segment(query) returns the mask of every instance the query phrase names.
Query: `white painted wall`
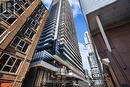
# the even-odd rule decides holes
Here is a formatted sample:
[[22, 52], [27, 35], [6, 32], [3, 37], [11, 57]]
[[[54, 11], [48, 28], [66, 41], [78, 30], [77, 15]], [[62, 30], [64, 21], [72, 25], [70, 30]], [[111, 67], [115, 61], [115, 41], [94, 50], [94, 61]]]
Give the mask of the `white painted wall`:
[[85, 14], [88, 14], [96, 10], [106, 6], [107, 5], [108, 5], [118, 0], [80, 0], [80, 2]]

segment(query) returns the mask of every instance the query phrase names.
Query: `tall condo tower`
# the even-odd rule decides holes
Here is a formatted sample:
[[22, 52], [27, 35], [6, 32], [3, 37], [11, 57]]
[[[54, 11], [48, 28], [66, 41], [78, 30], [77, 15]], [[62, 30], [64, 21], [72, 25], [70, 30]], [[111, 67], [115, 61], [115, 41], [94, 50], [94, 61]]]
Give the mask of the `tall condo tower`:
[[[31, 71], [38, 72], [40, 72], [32, 76], [35, 76], [33, 81], [30, 82], [35, 82], [31, 85], [34, 86], [46, 85], [49, 86], [49, 84], [57, 85], [56, 86], [56, 87], [60, 87], [62, 85], [66, 85], [66, 87], [69, 87], [69, 85], [73, 85], [75, 80], [75, 84], [79, 85], [79, 79], [80, 81], [84, 80], [84, 76], [83, 71], [81, 58], [78, 46], [77, 38], [76, 37], [76, 33], [74, 25], [73, 16], [68, 0], [53, 0], [50, 8], [50, 12], [44, 27], [40, 38], [38, 44], [33, 58], [32, 63], [30, 66], [30, 70], [27, 76], [27, 77], [29, 80], [25, 81], [26, 82], [30, 80], [30, 79], [28, 77], [32, 77]], [[55, 81], [65, 81], [60, 84], [59, 83], [61, 82], [55, 82]], [[53, 79], [55, 83], [56, 84], [50, 83]], [[30, 87], [31, 87], [30, 84], [26, 84]]]

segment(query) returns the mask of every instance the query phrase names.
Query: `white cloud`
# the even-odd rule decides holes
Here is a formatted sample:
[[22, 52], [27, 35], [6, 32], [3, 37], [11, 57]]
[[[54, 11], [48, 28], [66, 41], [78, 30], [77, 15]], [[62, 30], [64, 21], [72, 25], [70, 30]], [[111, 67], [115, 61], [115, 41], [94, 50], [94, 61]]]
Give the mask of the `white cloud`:
[[75, 18], [78, 14], [81, 14], [79, 2], [78, 0], [69, 0], [70, 5], [72, 8], [73, 14]]
[[[81, 14], [79, 2], [78, 0], [69, 0], [70, 5], [72, 9], [74, 17], [75, 17], [79, 14]], [[42, 1], [45, 5], [48, 9], [50, 5], [52, 1], [53, 0], [42, 0]]]
[[80, 52], [82, 58], [83, 66], [84, 69], [90, 69], [89, 63], [87, 58], [88, 56], [88, 52], [87, 47], [85, 47], [83, 43], [78, 43]]
[[42, 0], [42, 1], [45, 5], [48, 9], [51, 4], [52, 0]]

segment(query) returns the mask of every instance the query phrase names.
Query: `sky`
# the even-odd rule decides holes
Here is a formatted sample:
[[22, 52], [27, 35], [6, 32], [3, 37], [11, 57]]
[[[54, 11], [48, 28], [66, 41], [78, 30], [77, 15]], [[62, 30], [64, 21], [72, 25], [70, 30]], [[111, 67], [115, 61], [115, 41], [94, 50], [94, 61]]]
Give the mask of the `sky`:
[[[78, 0], [69, 0], [70, 5], [72, 9], [74, 20], [76, 30], [78, 41], [78, 42], [80, 53], [82, 57], [83, 67], [85, 69], [90, 69], [89, 64], [87, 59], [88, 53], [87, 49], [84, 44], [85, 44], [84, 39], [84, 34], [87, 30], [86, 24], [82, 13], [81, 10]], [[46, 7], [49, 8], [50, 4], [51, 4], [52, 0], [42, 0]]]

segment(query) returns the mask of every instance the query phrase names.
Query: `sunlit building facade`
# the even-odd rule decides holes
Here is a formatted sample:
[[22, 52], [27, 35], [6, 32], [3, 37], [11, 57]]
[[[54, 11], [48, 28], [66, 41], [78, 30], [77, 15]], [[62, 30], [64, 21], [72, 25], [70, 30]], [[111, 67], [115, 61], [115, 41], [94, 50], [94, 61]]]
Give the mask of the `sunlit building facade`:
[[[85, 87], [83, 86], [82, 86], [85, 81], [82, 64], [81, 58], [78, 46], [77, 38], [76, 37], [76, 33], [73, 20], [73, 15], [68, 0], [53, 0], [50, 7], [49, 15], [46, 22], [42, 32], [34, 55], [33, 58], [32, 62], [30, 66], [30, 69], [27, 75], [27, 79], [25, 81], [25, 85], [24, 83], [23, 87], [41, 87], [39, 86], [48, 87], [60, 87], [64, 86], [65, 87], [69, 87], [74, 85], [76, 86], [80, 85], [81, 87]], [[32, 82], [32, 84], [28, 84], [31, 82]], [[36, 73], [31, 73], [34, 72]]]
[[88, 32], [86, 32], [84, 33], [85, 43], [88, 50], [88, 55], [89, 53], [88, 57], [88, 61], [90, 66], [90, 70], [93, 83], [92, 84], [93, 86], [97, 86], [101, 87], [104, 85], [103, 78], [102, 74], [103, 76], [102, 71], [102, 64], [100, 60], [97, 56], [95, 50], [94, 52], [94, 47], [91, 40], [90, 36]]
[[22, 83], [28, 68], [33, 55], [33, 53], [34, 51], [39, 38], [43, 27], [48, 14], [48, 12], [42, 2], [39, 0], [1, 0], [0, 3], [0, 87], [21, 87], [21, 85]]

